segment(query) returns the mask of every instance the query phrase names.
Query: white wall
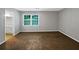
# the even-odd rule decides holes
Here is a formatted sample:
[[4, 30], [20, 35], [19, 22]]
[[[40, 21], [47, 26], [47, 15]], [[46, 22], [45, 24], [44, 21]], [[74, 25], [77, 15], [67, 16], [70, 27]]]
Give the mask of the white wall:
[[[20, 21], [19, 17], [20, 19], [19, 15], [19, 11], [16, 10], [11, 8], [6, 8], [6, 13], [8, 13], [12, 16], [13, 22], [12, 21], [13, 25], [13, 34], [15, 35], [20, 32]], [[10, 29], [10, 31], [11, 31], [11, 30]]]
[[19, 33], [20, 31], [20, 21], [19, 12], [16, 10], [14, 10], [14, 16], [15, 22], [14, 20], [15, 26], [15, 34]]
[[2, 44], [4, 42], [5, 38], [5, 15], [4, 17], [5, 13], [5, 9], [4, 8], [0, 8], [0, 44]]
[[69, 8], [71, 9], [67, 8], [69, 9], [65, 9], [60, 12], [59, 13], [59, 24], [60, 32], [61, 32], [67, 35], [75, 40], [79, 42], [79, 9], [77, 8]]
[[[32, 12], [21, 12], [20, 14], [21, 18], [21, 22], [19, 23], [21, 23], [21, 27], [20, 27], [22, 32], [34, 32], [37, 31], [35, 32], [44, 31], [57, 31], [58, 29], [58, 12], [44, 11], [37, 11], [39, 12], [32, 11], [34, 12], [30, 11]], [[24, 26], [23, 23], [23, 14], [38, 14], [39, 16], [39, 26]]]

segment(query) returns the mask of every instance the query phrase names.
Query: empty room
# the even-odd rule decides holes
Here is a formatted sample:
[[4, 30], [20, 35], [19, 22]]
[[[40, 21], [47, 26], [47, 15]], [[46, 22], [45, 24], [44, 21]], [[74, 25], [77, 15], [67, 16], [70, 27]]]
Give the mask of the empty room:
[[79, 8], [0, 8], [0, 50], [79, 50]]

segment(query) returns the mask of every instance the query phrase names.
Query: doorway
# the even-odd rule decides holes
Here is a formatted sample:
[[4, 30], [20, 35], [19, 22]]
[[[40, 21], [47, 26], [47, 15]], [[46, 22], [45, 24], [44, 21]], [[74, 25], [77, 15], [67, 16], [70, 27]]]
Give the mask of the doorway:
[[13, 35], [14, 31], [13, 28], [14, 30], [13, 21], [13, 17], [9, 12], [5, 12], [5, 40], [6, 40], [10, 39]]

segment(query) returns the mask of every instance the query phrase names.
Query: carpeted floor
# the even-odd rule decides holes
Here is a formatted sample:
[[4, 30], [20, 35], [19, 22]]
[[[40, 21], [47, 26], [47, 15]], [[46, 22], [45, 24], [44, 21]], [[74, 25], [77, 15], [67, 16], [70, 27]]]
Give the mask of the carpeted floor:
[[14, 37], [11, 37], [11, 38], [1, 45], [0, 44], [0, 49], [5, 50], [79, 50], [79, 43], [68, 37], [59, 32], [25, 32], [27, 33], [23, 32], [18, 34]]

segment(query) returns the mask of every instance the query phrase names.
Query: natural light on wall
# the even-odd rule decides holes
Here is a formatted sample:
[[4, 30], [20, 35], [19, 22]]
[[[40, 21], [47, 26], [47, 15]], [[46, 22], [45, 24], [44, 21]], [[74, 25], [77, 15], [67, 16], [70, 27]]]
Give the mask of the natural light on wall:
[[12, 15], [8, 13], [7, 14], [6, 12], [5, 17], [10, 17]]

